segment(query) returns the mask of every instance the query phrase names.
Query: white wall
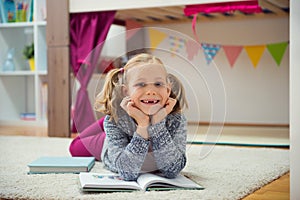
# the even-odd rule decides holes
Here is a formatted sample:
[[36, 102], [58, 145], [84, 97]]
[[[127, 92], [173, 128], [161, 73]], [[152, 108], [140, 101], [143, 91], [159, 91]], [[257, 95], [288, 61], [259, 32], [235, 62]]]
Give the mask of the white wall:
[[291, 166], [290, 179], [291, 186], [290, 193], [290, 200], [298, 200], [300, 196], [299, 184], [300, 182], [300, 173], [299, 169], [300, 163], [300, 156], [299, 158], [300, 147], [299, 143], [300, 139], [300, 125], [299, 121], [300, 117], [300, 88], [299, 90], [300, 82], [299, 76], [300, 74], [300, 59], [299, 55], [300, 47], [300, 37], [299, 39], [300, 29], [299, 25], [300, 21], [300, 11], [299, 9], [300, 5], [300, 1], [296, 0], [292, 0], [290, 4], [291, 11], [290, 14], [291, 23], [290, 34], [291, 41], [290, 70], [290, 130], [290, 140], [291, 138], [290, 153]]
[[[207, 66], [202, 52], [198, 53], [192, 64], [183, 59], [160, 50], [153, 52], [161, 57], [166, 64], [170, 66], [169, 68], [180, 76], [185, 85], [190, 102], [190, 108], [187, 113], [188, 121], [221, 121], [225, 116], [225, 122], [236, 123], [289, 124], [289, 46], [284, 55], [279, 67], [266, 49], [261, 59], [256, 68], [254, 68], [245, 50], [242, 51], [233, 68], [231, 68], [222, 48], [216, 56], [214, 62]], [[225, 45], [258, 45], [275, 43], [289, 41], [289, 18], [269, 18], [271, 19], [249, 20], [233, 20], [214, 22], [197, 22], [197, 31], [200, 42], [211, 43]], [[166, 32], [174, 35], [174, 31], [178, 31], [178, 35], [195, 39], [192, 32], [191, 23], [178, 24], [174, 24], [153, 25], [153, 27], [161, 27], [171, 29]], [[158, 47], [162, 49], [168, 50], [170, 45], [166, 39]], [[222, 96], [222, 81], [224, 85], [225, 92]], [[180, 54], [186, 57], [185, 51]]]
[[126, 32], [126, 28], [123, 26], [112, 24], [107, 35], [107, 37], [103, 46], [103, 48], [101, 52], [101, 56], [105, 56], [113, 58], [115, 57], [122, 56], [126, 51], [126, 36], [124, 33], [125, 30]]

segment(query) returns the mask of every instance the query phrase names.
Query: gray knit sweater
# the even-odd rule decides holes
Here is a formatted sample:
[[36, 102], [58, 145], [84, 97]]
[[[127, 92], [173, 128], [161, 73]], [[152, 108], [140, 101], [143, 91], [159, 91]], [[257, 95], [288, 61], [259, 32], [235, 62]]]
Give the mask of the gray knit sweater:
[[187, 134], [186, 125], [186, 119], [181, 113], [177, 113], [173, 114], [169, 114], [163, 121], [148, 127], [148, 131], [150, 139], [146, 140], [136, 133], [136, 125], [134, 121], [130, 116], [126, 114], [119, 118], [118, 122], [110, 120], [110, 116], [106, 116], [104, 122], [104, 129], [106, 133], [106, 137], [103, 148], [101, 158], [106, 168], [114, 172], [119, 173], [124, 180], [136, 180], [139, 175], [146, 156], [150, 147], [153, 153], [157, 168], [165, 177], [172, 178], [178, 175], [178, 174], [184, 167], [186, 163], [186, 132]]

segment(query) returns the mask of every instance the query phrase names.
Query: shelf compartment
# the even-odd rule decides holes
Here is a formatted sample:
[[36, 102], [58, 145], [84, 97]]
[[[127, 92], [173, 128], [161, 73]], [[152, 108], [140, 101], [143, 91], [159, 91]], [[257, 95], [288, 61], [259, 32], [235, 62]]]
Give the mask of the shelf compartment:
[[[34, 41], [33, 38], [33, 26], [13, 26], [10, 28], [0, 28], [0, 45], [1, 43], [0, 55], [5, 55], [0, 57], [0, 64], [2, 65], [5, 61], [6, 60], [9, 49], [13, 48], [15, 53], [14, 52], [13, 60], [15, 67], [15, 71], [29, 70], [28, 61], [24, 58], [23, 53], [24, 46], [30, 44]], [[17, 24], [11, 23], [15, 25], [21, 23], [15, 23]], [[0, 69], [1, 72], [3, 70], [1, 69]]]
[[35, 103], [34, 76], [1, 76], [0, 83], [0, 89], [1, 93], [0, 102], [0, 120], [20, 120], [20, 113], [36, 113], [35, 107]]

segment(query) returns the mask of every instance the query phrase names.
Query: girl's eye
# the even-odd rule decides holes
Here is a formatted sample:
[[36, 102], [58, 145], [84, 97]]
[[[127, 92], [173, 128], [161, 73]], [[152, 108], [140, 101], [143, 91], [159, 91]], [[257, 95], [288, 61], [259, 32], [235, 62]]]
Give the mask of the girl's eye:
[[142, 83], [138, 83], [133, 86], [137, 87], [145, 87], [146, 85], [146, 83], [140, 82]]
[[162, 82], [156, 82], [155, 81], [154, 86], [159, 87], [163, 87], [165, 84]]

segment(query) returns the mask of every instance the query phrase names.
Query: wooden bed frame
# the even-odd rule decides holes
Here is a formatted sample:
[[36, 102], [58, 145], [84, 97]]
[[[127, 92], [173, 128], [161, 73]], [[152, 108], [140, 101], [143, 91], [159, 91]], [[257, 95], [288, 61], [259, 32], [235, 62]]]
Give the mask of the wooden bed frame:
[[[152, 9], [164, 7], [211, 3], [234, 1], [240, 1], [238, 0], [172, 0], [174, 1], [158, 0], [145, 1], [135, 0], [128, 0], [115, 2], [110, 0], [47, 0], [47, 29], [48, 63], [48, 79], [49, 83], [48, 92], [48, 136], [65, 137], [70, 137], [71, 133], [70, 128], [70, 107], [71, 103], [70, 80], [70, 67], [65, 67], [70, 65], [69, 54], [69, 42], [70, 38], [69, 29], [69, 13], [90, 12], [113, 10], [124, 11], [132, 9], [145, 9], [152, 8]], [[279, 11], [275, 14], [279, 15], [283, 11]], [[265, 6], [269, 3], [264, 2]]]
[[48, 51], [47, 53], [48, 59], [48, 108], [48, 136], [57, 137], [70, 137], [71, 133], [70, 128], [70, 107], [71, 103], [70, 86], [70, 67], [65, 67], [70, 65], [69, 54], [70, 56], [69, 46], [70, 42], [69, 29], [69, 13], [104, 11], [107, 10], [122, 10], [136, 8], [152, 8], [170, 6], [188, 5], [195, 4], [219, 2], [225, 2], [229, 0], [175, 0], [171, 1], [161, 0], [154, 0], [148, 1], [132, 0], [120, 1], [116, 2], [109, 0], [88, 0], [84, 1], [78, 0], [47, 0], [47, 26], [46, 30]]

